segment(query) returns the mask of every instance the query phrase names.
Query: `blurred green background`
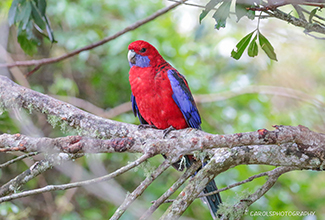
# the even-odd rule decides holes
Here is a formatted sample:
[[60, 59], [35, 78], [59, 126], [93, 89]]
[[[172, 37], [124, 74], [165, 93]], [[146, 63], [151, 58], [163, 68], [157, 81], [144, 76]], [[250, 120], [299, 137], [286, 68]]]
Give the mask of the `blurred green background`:
[[[186, 76], [193, 94], [197, 95], [198, 106], [203, 121], [202, 126], [203, 130], [212, 133], [224, 134], [253, 131], [261, 128], [272, 129], [272, 125], [304, 125], [317, 132], [324, 132], [325, 58], [325, 42], [305, 35], [301, 29], [275, 19], [263, 19], [260, 23], [260, 30], [274, 46], [278, 62], [271, 61], [262, 51], [256, 58], [247, 57], [246, 51], [239, 61], [230, 57], [230, 53], [240, 39], [256, 28], [257, 20], [252, 21], [243, 17], [237, 24], [234, 14], [229, 18], [225, 29], [215, 30], [213, 20], [209, 15], [199, 25], [199, 16], [202, 9], [189, 6], [181, 6], [176, 9], [104, 45], [57, 63], [43, 66], [25, 80], [21, 77], [15, 77], [16, 82], [38, 91], [79, 106], [91, 103], [101, 109], [108, 111], [130, 100], [130, 89], [128, 77], [127, 45], [133, 41], [140, 39], [148, 41], [156, 47], [165, 59]], [[43, 40], [36, 53], [31, 57], [24, 53], [17, 42], [17, 31], [14, 26], [9, 28], [6, 22], [11, 1], [5, 0], [0, 2], [0, 22], [2, 33], [0, 44], [6, 49], [13, 60], [39, 59], [45, 57], [55, 57], [98, 41], [147, 16], [173, 2], [139, 0], [135, 1], [81, 0], [47, 0], [47, 12], [57, 43], [52, 45], [47, 39]], [[108, 219], [123, 200], [127, 191], [131, 192], [144, 179], [147, 172], [160, 164], [163, 160], [162, 156], [157, 156], [140, 168], [122, 175], [113, 181], [85, 188], [81, 188], [42, 194], [8, 202], [0, 205], [0, 219]], [[250, 207], [248, 211], [315, 211], [316, 216], [297, 217], [293, 219], [322, 219], [325, 215], [325, 173], [310, 171], [295, 171], [281, 176], [273, 188], [263, 197]], [[106, 174], [136, 159], [138, 155], [128, 154], [104, 154], [100, 155], [89, 155], [72, 162], [56, 167], [27, 183], [21, 190], [32, 189], [50, 184], [59, 184], [71, 182]], [[44, 115], [22, 111], [9, 111], [1, 114], [0, 133], [22, 133], [32, 136], [42, 136], [55, 137], [76, 134], [73, 130], [62, 132], [59, 127], [53, 128], [47, 121]], [[181, 174], [170, 168], [149, 187], [132, 208], [125, 213], [121, 219], [136, 219], [139, 212], [149, 207]], [[221, 188], [264, 171], [270, 170], [275, 167], [255, 165], [247, 166], [242, 165], [229, 170], [216, 178], [217, 186]], [[223, 201], [230, 204], [237, 202], [242, 196], [259, 188], [266, 180], [262, 177], [252, 182], [221, 193]], [[30, 158], [0, 170], [0, 183], [4, 184], [33, 164], [33, 160]], [[210, 214], [207, 207], [200, 200], [196, 200], [185, 213], [184, 217], [195, 219], [211, 219]], [[116, 115], [111, 119], [134, 124], [140, 124], [131, 111], [123, 112], [131, 106], [123, 105], [121, 114]], [[10, 70], [19, 76], [30, 72], [33, 67], [18, 67]], [[13, 158], [13, 153], [0, 156], [1, 163]], [[157, 218], [169, 205], [163, 204], [153, 218]], [[269, 219], [266, 217], [250, 216], [248, 212], [243, 219]], [[203, 103], [202, 99], [203, 94], [211, 94], [210, 98]], [[7, 69], [0, 69], [0, 74], [9, 75]], [[290, 219], [294, 217], [269, 217], [272, 219]], [[247, 93], [250, 88], [256, 92]], [[227, 93], [230, 97], [219, 95]], [[220, 97], [217, 102], [212, 99]], [[196, 1], [202, 5], [207, 3]]]

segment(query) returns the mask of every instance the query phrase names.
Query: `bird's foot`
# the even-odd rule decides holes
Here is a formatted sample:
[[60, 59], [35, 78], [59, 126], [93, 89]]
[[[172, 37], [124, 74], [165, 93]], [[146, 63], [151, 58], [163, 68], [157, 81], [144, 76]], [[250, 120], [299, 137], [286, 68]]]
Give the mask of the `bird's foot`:
[[168, 128], [163, 130], [163, 138], [166, 138], [169, 133], [174, 130], [177, 130], [172, 126], [168, 127]]
[[140, 124], [138, 127], [139, 130], [143, 129], [154, 128], [152, 129], [156, 129], [158, 128], [154, 125], [146, 124]]

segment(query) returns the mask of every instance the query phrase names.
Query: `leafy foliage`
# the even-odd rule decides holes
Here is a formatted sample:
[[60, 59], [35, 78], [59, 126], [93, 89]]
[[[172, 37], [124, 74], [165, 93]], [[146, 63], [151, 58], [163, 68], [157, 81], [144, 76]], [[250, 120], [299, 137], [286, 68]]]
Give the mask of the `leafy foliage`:
[[[269, 1], [260, 1], [252, 0], [254, 1], [232, 0], [210, 0], [206, 5], [204, 10], [201, 13], [199, 18], [200, 22], [204, 19], [211, 10], [216, 10], [212, 17], [213, 17], [216, 23], [215, 26], [216, 29], [225, 28], [227, 19], [230, 15], [230, 7], [232, 2], [236, 2], [235, 3], [234, 11], [237, 18], [237, 22], [241, 20], [243, 17], [247, 17], [249, 19], [254, 20], [256, 16], [255, 14], [255, 10], [260, 11], [260, 15], [257, 16], [259, 20], [257, 30], [258, 30], [259, 42], [262, 49], [267, 55], [271, 60], [277, 60], [275, 52], [273, 47], [264, 35], [260, 34], [259, 29], [259, 22], [262, 16], [262, 13], [276, 17], [274, 13], [267, 11], [272, 10], [289, 3], [285, 1], [281, 3]], [[281, 14], [282, 20], [293, 21], [297, 21], [296, 26], [305, 26], [305, 33], [311, 32], [310, 27], [314, 25], [318, 27], [322, 27], [322, 30], [318, 30], [316, 31], [323, 34], [325, 33], [323, 21], [325, 20], [325, 18], [315, 14], [325, 6], [321, 4], [319, 6], [309, 11], [298, 6], [294, 8], [298, 15], [299, 19], [294, 17], [290, 18], [290, 14], [291, 12], [286, 15], [282, 12], [276, 12]], [[232, 51], [232, 57], [239, 60], [244, 50], [248, 45], [246, 41], [251, 34], [247, 34], [238, 44], [237, 49]], [[255, 57], [258, 53], [256, 42], [255, 39], [250, 45], [248, 53], [249, 57]], [[308, 24], [300, 24], [306, 21], [303, 12], [307, 13], [308, 19]], [[295, 3], [298, 4], [304, 4], [303, 0]], [[314, 5], [317, 6], [316, 2]], [[219, 6], [216, 8], [214, 7]]]
[[[210, 0], [205, 7], [205, 8], [201, 13], [199, 19], [200, 17], [200, 23], [206, 16], [209, 12], [216, 7], [218, 3], [221, 3], [212, 17], [215, 19], [216, 23], [215, 28], [218, 29], [222, 26], [224, 28], [226, 24], [226, 20], [229, 15], [231, 3], [232, 3], [232, 0]], [[255, 17], [255, 12], [247, 9], [253, 6], [253, 4], [248, 4], [241, 0], [235, 0], [235, 13], [237, 17], [237, 21], [239, 21], [242, 17], [246, 16], [250, 19], [253, 20]]]
[[[9, 12], [8, 17], [8, 21], [10, 26], [14, 24], [18, 27], [18, 31], [17, 35], [18, 41], [23, 50], [28, 54], [31, 55], [35, 54], [40, 43], [39, 37], [34, 34], [34, 31], [38, 31], [42, 36], [47, 38], [53, 43], [57, 42], [54, 38], [53, 33], [46, 15], [46, 0], [13, 0]], [[46, 29], [48, 35], [43, 34]]]
[[[258, 55], [258, 49], [256, 41], [258, 34], [259, 36], [259, 42], [262, 49], [267, 55], [271, 60], [277, 60], [276, 55], [272, 46], [265, 36], [262, 35], [257, 28], [256, 30], [248, 34], [243, 38], [239, 42], [236, 47], [231, 53], [231, 57], [237, 60], [241, 57], [244, 51], [249, 44], [248, 53], [249, 57], [254, 57]], [[219, 30], [222, 26], [223, 29], [226, 25], [226, 21], [229, 15], [231, 3], [231, 0], [210, 0], [205, 7], [205, 9], [201, 12], [200, 17], [200, 23], [204, 17], [205, 18], [208, 13], [219, 3], [221, 3], [212, 17], [215, 19], [216, 23], [215, 28]], [[254, 6], [241, 1], [242, 0], [237, 0], [235, 6], [235, 13], [237, 17], [237, 22], [243, 17], [245, 16], [253, 21], [255, 18], [255, 11], [248, 9]], [[252, 36], [255, 31], [257, 31], [256, 35], [251, 43], [250, 42]], [[310, 16], [313, 17], [312, 13]]]
[[236, 46], [236, 50], [234, 50], [231, 52], [231, 56], [236, 59], [238, 60], [242, 55], [244, 51], [248, 45], [251, 39], [251, 38], [255, 31], [254, 31], [250, 33], [243, 38]]
[[[258, 35], [259, 43], [262, 49], [270, 59], [277, 61], [276, 55], [274, 51], [274, 49], [270, 42], [267, 40], [265, 36], [261, 34], [259, 30], [254, 30], [254, 31], [245, 36], [242, 40], [241, 39], [237, 45], [236, 44], [236, 49], [232, 50], [231, 54], [231, 58], [232, 57], [237, 60], [240, 59], [240, 58], [247, 47], [249, 44], [248, 50], [247, 52], [250, 57], [254, 57], [257, 56], [258, 52], [258, 47], [256, 41]], [[255, 36], [251, 42], [250, 40], [255, 32]]]

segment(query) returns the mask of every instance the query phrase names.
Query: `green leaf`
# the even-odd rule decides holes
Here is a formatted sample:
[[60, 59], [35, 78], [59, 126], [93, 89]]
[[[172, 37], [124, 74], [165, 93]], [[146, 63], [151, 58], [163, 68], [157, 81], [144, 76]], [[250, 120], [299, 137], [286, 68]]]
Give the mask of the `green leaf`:
[[240, 40], [238, 44], [236, 46], [236, 51], [234, 48], [231, 53], [231, 57], [232, 57], [237, 60], [241, 57], [244, 51], [248, 45], [252, 36], [255, 31], [254, 31], [250, 33]]
[[22, 31], [20, 35], [18, 35], [17, 39], [21, 47], [24, 51], [26, 53], [29, 55], [32, 55], [36, 53], [37, 51], [37, 45], [36, 41], [32, 40], [29, 40], [27, 35], [26, 32], [27, 31]]
[[201, 22], [206, 16], [220, 1], [221, 0], [211, 0], [210, 3], [209, 1], [205, 7], [205, 10], [202, 11], [199, 18], [200, 25], [201, 23]]
[[[36, 28], [42, 35], [43, 36], [49, 39], [52, 43], [56, 43], [57, 42], [54, 38], [53, 32], [50, 26], [50, 24], [45, 14], [46, 8], [46, 4], [45, 0], [37, 0], [37, 6], [34, 2], [32, 3], [33, 9], [32, 13], [34, 22], [40, 27], [38, 29], [36, 26]], [[42, 31], [45, 29], [47, 30], [48, 36]]]
[[26, 29], [23, 29], [23, 22], [19, 23], [17, 34], [17, 38], [18, 42], [25, 53], [29, 54], [27, 55], [32, 55], [36, 53], [37, 51], [37, 47], [40, 43], [39, 39], [34, 35], [33, 30], [33, 23], [30, 19], [26, 26]]
[[31, 21], [29, 21], [27, 25], [25, 30], [26, 32], [27, 38], [28, 40], [32, 40], [33, 41], [39, 45], [40, 45], [40, 42], [38, 38], [34, 35], [33, 30], [34, 26], [33, 28], [33, 22]]
[[263, 36], [260, 32], [258, 33], [259, 37], [259, 43], [261, 47], [270, 59], [277, 61], [276, 55], [274, 51], [274, 49], [270, 42], [265, 38], [267, 37]]
[[219, 30], [222, 26], [224, 28], [226, 25], [226, 20], [229, 15], [230, 10], [231, 0], [224, 0], [224, 1], [213, 15], [214, 20], [215, 18], [216, 23], [215, 28]]
[[246, 4], [242, 4], [237, 1], [236, 0], [235, 11], [237, 18], [237, 22], [244, 16], [245, 16], [247, 12], [246, 8]]
[[18, 4], [20, 3], [20, 0], [14, 0], [11, 5], [8, 16], [8, 20], [9, 26], [13, 25], [15, 22], [16, 13], [18, 8]]
[[247, 15], [247, 16], [250, 20], [254, 20], [255, 18], [255, 11], [251, 10], [248, 10]]
[[15, 22], [19, 22], [22, 21], [27, 24], [28, 21], [31, 14], [31, 3], [29, 1], [25, 0], [23, 2], [22, 0], [19, 6], [18, 4], [18, 6], [15, 18]]
[[42, 17], [42, 15], [39, 9], [33, 1], [32, 4], [32, 17], [34, 21], [41, 29], [45, 29], [46, 28], [46, 24]]
[[249, 19], [254, 20], [255, 18], [255, 11], [251, 10], [247, 10], [247, 8], [255, 7], [252, 5], [240, 3], [240, 1], [236, 1], [235, 10], [235, 11], [237, 18], [237, 23], [243, 16], [247, 16]]
[[46, 10], [46, 5], [47, 7], [46, 0], [37, 0], [37, 5], [40, 12], [42, 16], [45, 16]]
[[22, 20], [23, 24], [22, 28], [23, 30], [26, 29], [27, 24], [28, 24], [31, 14], [32, 10], [32, 6], [30, 1], [26, 1], [25, 7], [22, 10], [23, 15], [23, 19]]
[[257, 38], [257, 35], [255, 35], [255, 36], [251, 42], [248, 48], [248, 54], [250, 57], [254, 57], [258, 55], [258, 46], [256, 42]]
[[309, 23], [312, 23], [312, 19], [316, 13], [318, 9], [319, 8], [317, 8], [313, 9], [310, 13], [309, 19]]

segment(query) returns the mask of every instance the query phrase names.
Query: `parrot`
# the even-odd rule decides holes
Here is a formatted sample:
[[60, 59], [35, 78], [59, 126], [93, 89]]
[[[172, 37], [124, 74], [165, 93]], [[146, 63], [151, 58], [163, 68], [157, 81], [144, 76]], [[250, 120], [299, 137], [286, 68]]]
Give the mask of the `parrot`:
[[[186, 79], [160, 55], [157, 49], [148, 42], [141, 40], [137, 40], [128, 45], [128, 59], [130, 67], [129, 76], [129, 80], [131, 88], [131, 97], [132, 109], [135, 116], [139, 118], [141, 125], [164, 130], [164, 135], [173, 129], [177, 129], [193, 128], [201, 130], [201, 119], [196, 104], [192, 95]], [[212, 217], [216, 218], [219, 205], [222, 203], [219, 193], [203, 198], [204, 202], [208, 204]], [[214, 180], [211, 180], [203, 191], [203, 193], [206, 193], [218, 190]], [[192, 155], [185, 155], [186, 165], [187, 169], [196, 160]], [[181, 162], [179, 161], [172, 165], [178, 170], [182, 171], [185, 168], [181, 166]]]

